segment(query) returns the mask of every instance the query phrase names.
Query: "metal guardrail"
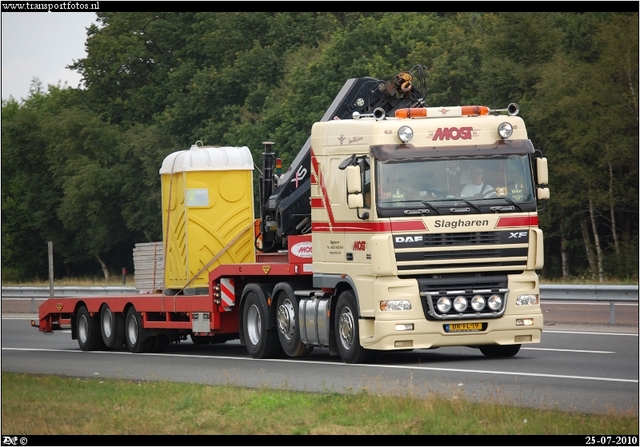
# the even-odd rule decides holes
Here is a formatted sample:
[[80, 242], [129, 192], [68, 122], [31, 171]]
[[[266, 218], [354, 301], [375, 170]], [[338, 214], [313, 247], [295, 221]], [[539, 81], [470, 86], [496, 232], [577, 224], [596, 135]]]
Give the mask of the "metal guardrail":
[[541, 300], [558, 300], [603, 301], [638, 301], [638, 285], [540, 285]]
[[615, 325], [615, 301], [638, 302], [638, 285], [629, 286], [621, 285], [540, 285], [540, 289], [541, 301], [549, 300], [590, 301], [608, 301], [610, 304], [610, 324]]
[[[87, 287], [65, 286], [53, 287], [53, 297], [74, 297], [114, 295], [131, 295], [137, 293], [136, 287], [130, 286], [101, 286]], [[2, 300], [30, 300], [31, 304], [30, 309], [32, 313], [37, 312], [36, 300], [45, 300], [51, 297], [51, 289], [48, 287], [2, 287]]]
[[[638, 285], [540, 285], [541, 300], [605, 301], [610, 303], [610, 324], [615, 325], [615, 302], [638, 302]], [[132, 286], [79, 287], [67, 286], [54, 287], [54, 297], [62, 297], [112, 295], [125, 295], [136, 294], [137, 289]], [[32, 299], [32, 311], [35, 311], [35, 299], [46, 299], [50, 297], [50, 287], [2, 287], [2, 299]]]
[[[65, 286], [54, 287], [54, 297], [71, 297], [88, 296], [111, 295], [123, 295], [136, 294], [136, 288], [132, 286], [111, 286], [89, 287]], [[2, 287], [2, 298], [35, 298], [37, 299], [50, 297], [50, 287]]]

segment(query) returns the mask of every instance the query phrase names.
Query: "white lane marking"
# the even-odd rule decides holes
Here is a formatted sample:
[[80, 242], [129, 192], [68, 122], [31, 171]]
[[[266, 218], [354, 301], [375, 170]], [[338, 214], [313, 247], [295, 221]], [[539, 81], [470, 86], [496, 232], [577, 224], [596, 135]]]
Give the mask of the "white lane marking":
[[638, 303], [632, 303], [622, 302], [614, 300], [606, 301], [608, 300], [603, 300], [599, 302], [577, 301], [546, 301], [542, 299], [540, 304], [549, 305], [585, 305], [606, 306], [610, 306], [611, 301], [615, 302], [615, 306], [629, 306], [638, 307]]
[[638, 333], [633, 333], [611, 332], [599, 332], [595, 331], [591, 332], [583, 331], [574, 331], [566, 330], [558, 331], [543, 329], [543, 333], [569, 334], [593, 335], [606, 335], [627, 336], [631, 336], [638, 337]]
[[276, 359], [255, 359], [242, 357], [216, 356], [207, 357], [196, 355], [185, 354], [155, 353], [133, 354], [129, 352], [107, 351], [77, 351], [53, 349], [19, 348], [4, 348], [3, 346], [2, 351], [56, 352], [117, 355], [135, 355], [156, 356], [199, 359], [247, 361], [279, 363], [307, 364], [316, 366], [339, 367], [366, 367], [386, 369], [413, 370], [444, 372], [455, 372], [476, 374], [499, 375], [505, 375], [523, 377], [534, 377], [551, 378], [575, 380], [585, 380], [611, 382], [634, 383], [639, 383], [638, 379], [625, 379], [601, 377], [564, 375], [523, 372], [493, 371], [487, 370], [448, 368], [418, 366], [367, 364], [357, 364], [335, 363], [323, 361]]
[[520, 349], [527, 350], [549, 351], [560, 352], [564, 352], [583, 353], [606, 354], [613, 354], [616, 352], [614, 351], [603, 351], [581, 350], [565, 349], [549, 348], [523, 347]]

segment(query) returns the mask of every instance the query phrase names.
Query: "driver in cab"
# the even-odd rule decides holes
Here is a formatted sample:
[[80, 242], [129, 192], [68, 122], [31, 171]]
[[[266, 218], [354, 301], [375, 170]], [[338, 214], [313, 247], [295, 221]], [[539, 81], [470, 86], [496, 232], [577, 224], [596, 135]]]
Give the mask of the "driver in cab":
[[461, 198], [473, 198], [496, 197], [497, 195], [494, 189], [491, 185], [484, 183], [483, 179], [484, 173], [482, 168], [475, 167], [471, 170], [472, 182], [468, 184], [461, 190]]

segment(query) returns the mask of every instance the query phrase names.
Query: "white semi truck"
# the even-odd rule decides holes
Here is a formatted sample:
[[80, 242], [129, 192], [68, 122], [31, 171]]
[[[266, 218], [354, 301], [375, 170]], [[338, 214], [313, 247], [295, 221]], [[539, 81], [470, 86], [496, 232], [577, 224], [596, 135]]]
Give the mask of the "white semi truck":
[[543, 325], [538, 274], [543, 265], [543, 236], [538, 224], [539, 202], [548, 199], [546, 159], [534, 148], [516, 104], [497, 110], [482, 106], [427, 107], [422, 94], [414, 84], [414, 70], [400, 73], [389, 82], [371, 78], [349, 79], [321, 121], [313, 125], [310, 138], [284, 175], [270, 142], [264, 143], [259, 190], [259, 216], [254, 216], [253, 159], [248, 147], [195, 146], [169, 155], [161, 165], [164, 239], [161, 288], [128, 296], [50, 298], [39, 309], [39, 320], [31, 323], [44, 333], [68, 327], [82, 350], [127, 348], [133, 352], [163, 352], [170, 344], [190, 337], [194, 343], [218, 343], [239, 338], [253, 358], [306, 356], [316, 347], [325, 347], [348, 363], [373, 361], [377, 352], [455, 346], [473, 346], [489, 357], [515, 356], [523, 344], [540, 343]]

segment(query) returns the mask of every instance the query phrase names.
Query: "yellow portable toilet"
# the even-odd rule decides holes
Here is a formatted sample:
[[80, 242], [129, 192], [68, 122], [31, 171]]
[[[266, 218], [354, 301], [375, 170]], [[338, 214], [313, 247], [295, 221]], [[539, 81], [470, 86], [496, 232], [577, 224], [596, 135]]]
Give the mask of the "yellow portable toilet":
[[255, 262], [253, 234], [253, 193], [252, 182], [253, 160], [248, 147], [221, 147], [192, 145], [190, 149], [172, 153], [165, 158], [161, 167], [164, 261], [164, 290], [169, 293], [204, 294], [208, 293], [208, 273], [220, 264]]

